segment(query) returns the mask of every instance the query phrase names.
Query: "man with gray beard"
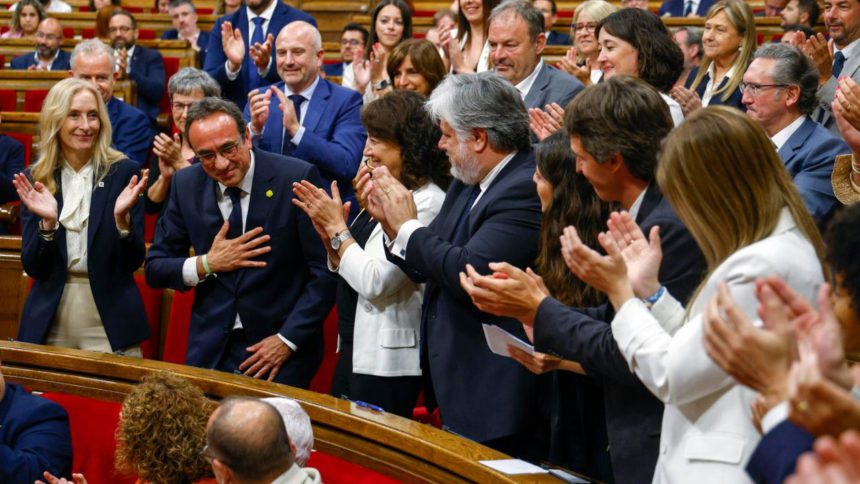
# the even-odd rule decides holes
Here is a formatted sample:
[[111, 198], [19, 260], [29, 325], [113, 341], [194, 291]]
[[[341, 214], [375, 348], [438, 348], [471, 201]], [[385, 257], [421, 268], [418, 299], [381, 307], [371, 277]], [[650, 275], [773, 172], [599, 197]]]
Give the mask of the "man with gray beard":
[[440, 122], [442, 135], [438, 145], [450, 158], [454, 178], [437, 218], [426, 228], [417, 219], [417, 211], [411, 195], [384, 167], [376, 168], [365, 185], [369, 213], [380, 222], [388, 238], [389, 260], [400, 266], [414, 281], [426, 283], [420, 336], [422, 367], [426, 381], [425, 400], [430, 406], [438, 403], [444, 428], [511, 455], [532, 460], [540, 459], [545, 445], [537, 426], [536, 377], [513, 360], [490, 353], [483, 334], [482, 323], [499, 326], [525, 340], [522, 325], [515, 319], [490, 315], [477, 309], [459, 284], [459, 275], [469, 264], [481, 273], [490, 273], [489, 263], [503, 260], [522, 268], [532, 265], [536, 256], [540, 224], [540, 204], [532, 178], [535, 168], [529, 137], [529, 118], [519, 92], [510, 82], [495, 72], [450, 76], [433, 91], [426, 108]]

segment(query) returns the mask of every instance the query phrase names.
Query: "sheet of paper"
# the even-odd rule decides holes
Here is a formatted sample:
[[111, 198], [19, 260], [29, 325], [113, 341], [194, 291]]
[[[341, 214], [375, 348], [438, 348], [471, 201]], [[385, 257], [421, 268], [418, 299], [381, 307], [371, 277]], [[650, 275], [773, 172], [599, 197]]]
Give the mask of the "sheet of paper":
[[544, 474], [549, 472], [547, 470], [525, 461], [518, 459], [504, 459], [502, 460], [482, 460], [478, 462], [497, 471], [498, 471], [508, 475], [527, 474]]
[[512, 345], [517, 347], [530, 354], [534, 354], [534, 347], [530, 344], [520, 339], [506, 331], [500, 327], [494, 325], [482, 324], [486, 340], [489, 347], [493, 353], [503, 356], [510, 357], [508, 350], [508, 345]]

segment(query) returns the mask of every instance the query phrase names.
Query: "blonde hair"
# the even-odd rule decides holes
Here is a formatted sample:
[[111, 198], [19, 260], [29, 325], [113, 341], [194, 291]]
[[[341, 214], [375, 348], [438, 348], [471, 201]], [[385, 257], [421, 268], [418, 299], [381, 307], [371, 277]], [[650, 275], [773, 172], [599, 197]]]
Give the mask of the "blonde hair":
[[54, 177], [54, 172], [62, 167], [63, 160], [59, 132], [70, 111], [72, 101], [77, 94], [86, 91], [91, 93], [96, 100], [100, 126], [94, 144], [91, 160], [93, 164], [96, 182], [101, 181], [108, 173], [111, 165], [125, 158], [124, 154], [112, 148], [112, 128], [105, 105], [98, 90], [89, 83], [79, 79], [69, 78], [61, 81], [52, 87], [45, 99], [39, 120], [40, 136], [38, 161], [32, 166], [31, 173], [32, 180], [40, 182], [52, 193], [56, 193], [57, 188]]
[[[734, 71], [725, 86], [714, 91], [713, 95], [722, 94], [721, 98], [723, 102], [727, 101], [738, 87], [751, 60], [757, 44], [756, 27], [751, 7], [744, 0], [720, 0], [709, 9], [706, 21], [711, 19], [720, 12], [725, 12], [729, 21], [743, 37], [740, 52], [734, 63]], [[701, 83], [708, 72], [713, 59], [703, 54], [698, 72], [690, 88], [695, 91]], [[714, 79], [713, 81], [717, 87], [719, 80]]]
[[[723, 106], [715, 106], [702, 109], [690, 116], [666, 138], [658, 164], [656, 179], [661, 189], [702, 250], [708, 266], [708, 274], [703, 281], [707, 281], [711, 273], [734, 252], [769, 236], [775, 228], [782, 209], [787, 207], [800, 230], [813, 246], [824, 268], [824, 246], [819, 232], [771, 141], [762, 128], [737, 109]], [[701, 283], [691, 300], [695, 299], [705, 282]]]
[[[570, 28], [570, 32], [573, 44], [576, 45], [576, 37], [574, 27], [578, 21], [581, 14], [585, 13], [592, 17], [592, 21], [596, 24], [600, 23], [602, 20], [618, 10], [615, 6], [608, 2], [603, 0], [587, 0], [579, 5], [575, 8]], [[584, 57], [579, 50], [577, 45], [578, 60], [582, 61]], [[595, 35], [596, 38], [596, 30]]]

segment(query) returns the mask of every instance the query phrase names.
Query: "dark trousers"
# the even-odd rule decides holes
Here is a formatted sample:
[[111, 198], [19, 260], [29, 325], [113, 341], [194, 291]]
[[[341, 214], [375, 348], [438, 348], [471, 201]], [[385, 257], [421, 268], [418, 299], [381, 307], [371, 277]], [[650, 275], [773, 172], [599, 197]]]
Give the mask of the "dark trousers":
[[[293, 353], [274, 378], [274, 382], [307, 389], [320, 364], [322, 357], [322, 342], [320, 338], [319, 348], [316, 352], [314, 347], [302, 348]], [[220, 359], [215, 368], [217, 370], [241, 375], [242, 373], [239, 369], [240, 364], [250, 357], [251, 353], [245, 349], [253, 344], [247, 337], [244, 329], [234, 329], [230, 334]]]
[[344, 344], [342, 341], [340, 354], [333, 377], [331, 392], [334, 397], [345, 397], [354, 401], [362, 401], [381, 407], [387, 412], [407, 418], [412, 418], [413, 409], [422, 385], [422, 376], [385, 377], [354, 373], [352, 369], [352, 363], [353, 349], [352, 344]]

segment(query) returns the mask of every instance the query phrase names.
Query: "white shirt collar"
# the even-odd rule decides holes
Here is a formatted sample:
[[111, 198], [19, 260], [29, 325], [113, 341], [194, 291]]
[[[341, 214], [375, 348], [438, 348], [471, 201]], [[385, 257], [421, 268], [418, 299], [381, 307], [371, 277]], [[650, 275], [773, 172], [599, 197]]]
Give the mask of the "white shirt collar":
[[246, 12], [250, 23], [254, 23], [251, 20], [259, 16], [263, 18], [267, 21], [270, 21], [273, 15], [273, 13], [279, 0], [272, 0], [270, 4], [262, 13], [258, 15], [252, 11], [250, 7], [246, 6]]
[[635, 221], [641, 208], [641, 206], [644, 200], [645, 195], [649, 187], [646, 187], [639, 195], [631, 206], [628, 210], [628, 212], [632, 219]]
[[501, 171], [510, 161], [516, 154], [517, 152], [515, 151], [510, 153], [506, 156], [494, 167], [487, 173], [480, 183], [481, 195], [483, 195]]
[[536, 66], [532, 73], [515, 86], [520, 92], [523, 99], [527, 96], [537, 77], [538, 73], [544, 64], [542, 58]]
[[860, 37], [849, 44], [843, 49], [840, 49], [834, 45], [834, 52], [842, 52], [846, 59], [853, 56], [858, 54], [858, 49], [860, 49]]
[[798, 118], [774, 135], [771, 139], [775, 146], [778, 152], [787, 141], [800, 127], [806, 119], [806, 116], [799, 116]]
[[309, 101], [313, 94], [320, 81], [320, 77], [318, 75], [313, 83], [308, 87], [304, 90], [298, 93], [293, 92], [290, 88], [286, 83], [284, 85], [287, 96], [295, 94], [298, 94], [305, 98], [305, 100]]
[[38, 51], [34, 52], [34, 55], [36, 62], [37, 65], [43, 64], [50, 68], [59, 55], [61, 49], [59, 48], [58, 48], [54, 55], [50, 60], [46, 61], [42, 61], [39, 56]]
[[[250, 150], [250, 165], [247, 172], [238, 187], [242, 190], [243, 194], [250, 194], [252, 189], [254, 173], [255, 171], [255, 160], [254, 151]], [[217, 181], [219, 192], [222, 198], [225, 194], [227, 187], [221, 183]]]

